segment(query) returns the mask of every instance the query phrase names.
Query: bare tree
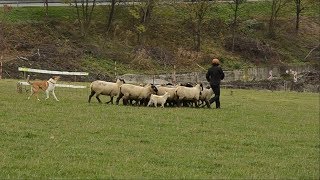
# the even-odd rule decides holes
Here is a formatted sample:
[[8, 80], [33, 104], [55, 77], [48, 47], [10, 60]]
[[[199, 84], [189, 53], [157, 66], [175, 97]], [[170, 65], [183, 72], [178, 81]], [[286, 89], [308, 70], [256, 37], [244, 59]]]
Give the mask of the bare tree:
[[189, 20], [191, 23], [193, 37], [194, 43], [194, 48], [196, 51], [200, 51], [201, 49], [201, 39], [202, 29], [205, 19], [205, 17], [209, 10], [210, 5], [209, 4], [209, 0], [195, 0], [190, 3], [187, 3], [186, 5], [188, 9], [189, 13]]
[[80, 0], [80, 2], [77, 1], [79, 0], [74, 0], [75, 5], [77, 12], [77, 16], [80, 29], [81, 35], [81, 36], [85, 37], [87, 34], [88, 30], [90, 26], [91, 20], [95, 5], [96, 5], [96, 0], [93, 0], [92, 3], [91, 7], [90, 9], [89, 0]]
[[140, 1], [132, 6], [130, 8], [130, 13], [132, 16], [134, 20], [133, 25], [134, 23], [134, 30], [137, 34], [137, 40], [140, 45], [142, 42], [143, 34], [146, 32], [147, 28], [146, 29], [147, 23], [151, 20], [152, 14], [152, 12], [157, 0], [143, 0], [145, 1]]
[[234, 48], [235, 42], [236, 34], [238, 27], [238, 21], [240, 5], [246, 1], [244, 0], [233, 0], [233, 3], [229, 3], [234, 14], [233, 14], [232, 31], [232, 52], [234, 52]]
[[280, 11], [289, 1], [290, 0], [272, 0], [271, 13], [270, 19], [269, 22], [269, 28], [268, 33], [270, 37], [275, 37], [276, 34], [275, 29], [275, 28], [277, 21], [278, 16]]
[[107, 25], [107, 32], [109, 32], [109, 30], [110, 30], [114, 15], [115, 9], [116, 0], [111, 0], [111, 7], [108, 20]]
[[303, 6], [302, 8], [301, 0], [293, 0], [295, 1], [296, 9], [296, 22], [295, 29], [297, 33], [299, 30], [300, 19], [300, 15], [302, 11], [304, 8]]

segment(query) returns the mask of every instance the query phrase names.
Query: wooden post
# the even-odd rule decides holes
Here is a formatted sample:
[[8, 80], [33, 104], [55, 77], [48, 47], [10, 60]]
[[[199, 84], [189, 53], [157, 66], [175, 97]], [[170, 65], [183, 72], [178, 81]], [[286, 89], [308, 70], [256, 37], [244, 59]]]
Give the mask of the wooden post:
[[172, 77], [173, 75], [172, 80], [173, 85], [176, 85], [176, 67], [174, 64], [173, 69], [173, 74]]
[[2, 57], [1, 55], [0, 64], [0, 81], [2, 78]]
[[196, 80], [197, 85], [199, 82], [198, 72], [195, 72]]
[[117, 69], [116, 65], [117, 65], [115, 60], [114, 65], [115, 65], [114, 69], [114, 73], [116, 80], [117, 78]]

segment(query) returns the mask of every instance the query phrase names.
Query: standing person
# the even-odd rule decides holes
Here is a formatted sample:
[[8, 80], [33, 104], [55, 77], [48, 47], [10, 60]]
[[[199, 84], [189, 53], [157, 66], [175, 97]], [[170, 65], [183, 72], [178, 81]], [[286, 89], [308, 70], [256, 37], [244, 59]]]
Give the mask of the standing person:
[[208, 82], [209, 82], [212, 89], [215, 95], [214, 97], [209, 100], [210, 104], [211, 104], [214, 102], [216, 102], [216, 108], [220, 108], [220, 83], [224, 78], [224, 73], [222, 69], [219, 65], [220, 65], [220, 61], [217, 59], [213, 59], [212, 62], [212, 66], [209, 68], [207, 73], [206, 74], [206, 78]]

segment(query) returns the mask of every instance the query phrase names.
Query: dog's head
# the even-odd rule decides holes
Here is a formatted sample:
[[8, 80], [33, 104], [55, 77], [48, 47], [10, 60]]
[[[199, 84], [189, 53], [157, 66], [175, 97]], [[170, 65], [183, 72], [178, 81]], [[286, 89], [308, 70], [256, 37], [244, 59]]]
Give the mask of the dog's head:
[[60, 76], [52, 76], [52, 79], [56, 81], [58, 81], [60, 78]]

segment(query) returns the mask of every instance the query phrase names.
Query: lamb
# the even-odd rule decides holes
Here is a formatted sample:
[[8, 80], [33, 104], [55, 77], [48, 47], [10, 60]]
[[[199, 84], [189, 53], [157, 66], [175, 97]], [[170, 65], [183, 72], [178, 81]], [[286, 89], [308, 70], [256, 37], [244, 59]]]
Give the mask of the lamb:
[[165, 94], [161, 96], [157, 95], [151, 94], [150, 99], [147, 106], [151, 106], [149, 105], [154, 104], [155, 107], [157, 107], [157, 104], [161, 104], [161, 107], [164, 108], [164, 104], [165, 104], [168, 98], [169, 96], [170, 98], [170, 94], [167, 92], [165, 92]]
[[146, 105], [146, 103], [151, 94], [155, 94], [159, 91], [158, 90], [153, 84], [148, 84], [145, 86], [144, 87], [131, 84], [124, 84], [120, 86], [120, 92], [116, 102], [118, 105], [121, 98], [123, 99], [123, 104], [127, 106], [128, 100], [135, 100], [137, 105], [138, 102], [144, 102], [142, 103]]
[[210, 108], [210, 104], [209, 101], [213, 94], [214, 94], [212, 89], [209, 87], [205, 88], [204, 88], [200, 95], [199, 100], [206, 103], [207, 107]]
[[178, 86], [176, 89], [176, 93], [178, 101], [178, 106], [180, 106], [182, 100], [189, 100], [194, 102], [197, 108], [198, 106], [198, 102], [200, 95], [200, 94], [203, 89], [203, 85], [201, 84], [197, 84], [196, 86], [192, 87]]
[[92, 96], [94, 96], [96, 93], [96, 98], [100, 104], [101, 102], [101, 101], [99, 97], [101, 95], [106, 95], [110, 96], [110, 101], [106, 102], [106, 103], [110, 103], [111, 102], [113, 105], [113, 97], [118, 95], [120, 91], [120, 86], [126, 82], [122, 79], [117, 79], [116, 83], [97, 80], [91, 83], [90, 87], [91, 91], [91, 93], [89, 96], [88, 102], [90, 103]]

